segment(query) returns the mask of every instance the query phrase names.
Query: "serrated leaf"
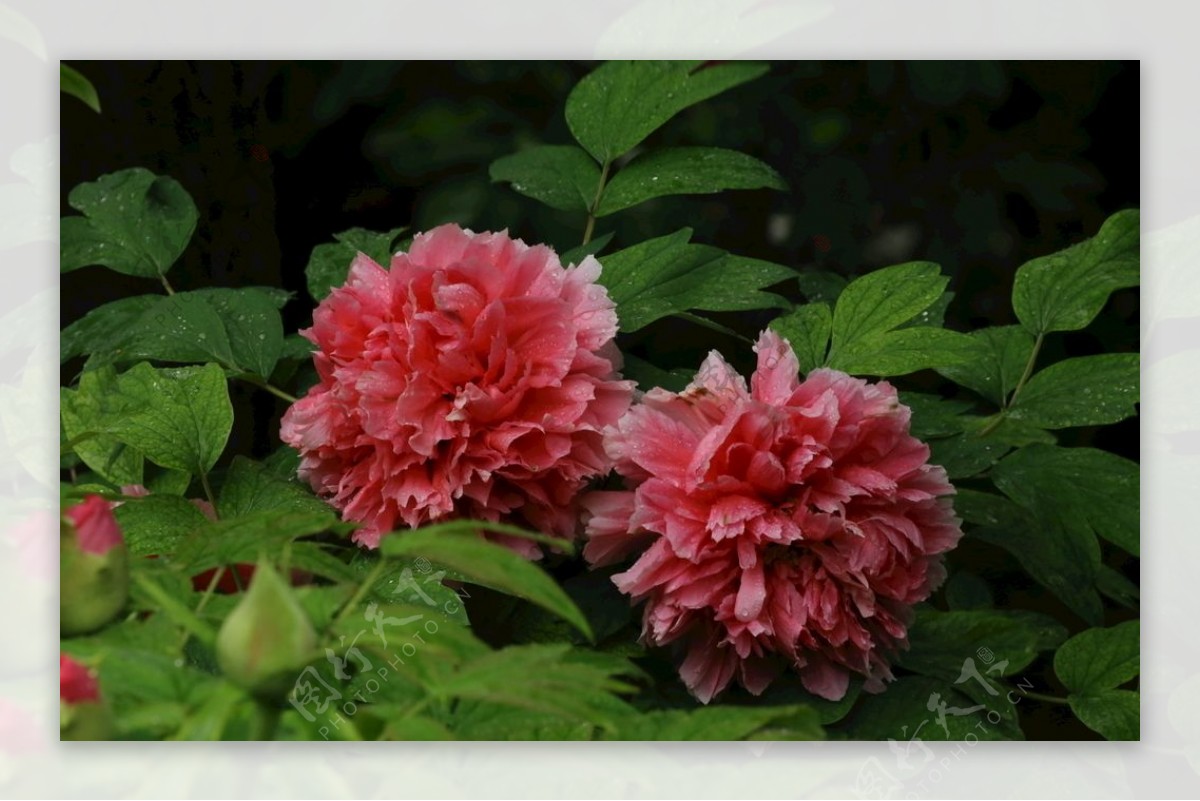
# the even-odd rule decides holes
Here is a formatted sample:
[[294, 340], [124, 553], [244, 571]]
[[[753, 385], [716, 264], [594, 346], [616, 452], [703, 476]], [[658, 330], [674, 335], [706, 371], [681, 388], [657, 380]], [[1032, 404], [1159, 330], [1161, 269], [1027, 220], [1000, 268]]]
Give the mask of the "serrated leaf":
[[1116, 741], [1140, 740], [1140, 696], [1138, 692], [1126, 690], [1107, 690], [1095, 694], [1069, 695], [1068, 701], [1072, 710], [1083, 723], [1109, 740]]
[[[991, 669], [996, 676], [1008, 676], [1017, 673], [1032, 663], [1041, 651], [1052, 650], [1066, 639], [1066, 628], [1051, 618], [1033, 612], [989, 610], [940, 612], [929, 607], [918, 611], [916, 621], [909, 630], [910, 648], [897, 657], [896, 664], [925, 676], [956, 682], [962, 677], [965, 660], [978, 659]], [[984, 657], [990, 653], [993, 660], [989, 661]]]
[[599, 282], [608, 289], [610, 298], [615, 302], [622, 332], [635, 331], [662, 317], [689, 310], [732, 311], [772, 307], [785, 308], [790, 306], [783, 298], [760, 289], [795, 275], [789, 268], [763, 261], [735, 256], [713, 247], [689, 243], [692, 229], [682, 229], [676, 233], [647, 241], [605, 257], [601, 260], [603, 269]]
[[89, 80], [76, 70], [64, 63], [60, 62], [60, 91], [80, 100], [97, 113], [101, 112], [100, 100], [94, 87]]
[[1022, 325], [1033, 334], [1083, 329], [1095, 318], [1113, 291], [1137, 285], [1140, 279], [1140, 215], [1136, 209], [1116, 213], [1107, 219], [1095, 237], [1053, 254], [1032, 260], [1018, 269], [1013, 287], [1013, 307]]
[[198, 218], [198, 212], [191, 198], [179, 183], [169, 177], [161, 177], [143, 168], [133, 168], [102, 176], [94, 182], [80, 184], [69, 193], [68, 204], [85, 216], [62, 217], [60, 233], [61, 270], [65, 272], [91, 265], [102, 265], [121, 273], [143, 277], [159, 277], [165, 274], [184, 251], [194, 231]]
[[600, 178], [600, 169], [586, 152], [575, 146], [540, 145], [492, 161], [489, 171], [492, 180], [510, 183], [514, 191], [540, 201], [553, 208], [565, 211], [587, 212], [595, 201]]
[[147, 458], [164, 467], [200, 474], [210, 470], [223, 450], [233, 424], [233, 412], [223, 371], [214, 364], [197, 367], [155, 369], [142, 362], [119, 377], [117, 387], [121, 397], [137, 407], [135, 411], [108, 421], [107, 430], [120, 440], [142, 452]]
[[1114, 454], [1090, 448], [1066, 448], [1036, 444], [1018, 450], [999, 463], [992, 472], [997, 486], [1016, 502], [1028, 509], [1040, 520], [1055, 521], [1062, 528], [1097, 534], [1134, 555], [1139, 554], [1139, 468], [1137, 464]]
[[1080, 633], [1066, 641], [1055, 654], [1054, 665], [1056, 675], [1066, 688], [1075, 694], [1093, 694], [1116, 688], [1138, 675], [1140, 671], [1140, 621], [1132, 620], [1107, 628], [1093, 628]]
[[839, 296], [833, 312], [832, 343], [830, 357], [831, 364], [846, 350], [853, 348], [856, 344], [888, 332], [916, 317], [938, 300], [944, 291], [949, 279], [941, 275], [938, 265], [928, 262], [911, 262], [874, 271], [849, 283]]
[[574, 137], [600, 163], [610, 162], [632, 149], [681, 110], [759, 76], [768, 71], [765, 65], [749, 63], [731, 63], [707, 66], [697, 61], [609, 61], [579, 81], [567, 98], [565, 114], [568, 125]]
[[385, 268], [389, 266], [399, 235], [407, 229], [400, 227], [387, 232], [373, 232], [358, 227], [335, 235], [336, 242], [317, 245], [313, 250], [305, 269], [308, 291], [314, 299], [320, 301], [328, 295], [332, 287], [340, 286], [345, 283], [351, 263], [358, 252], [362, 252]]
[[768, 188], [786, 191], [787, 185], [773, 168], [753, 157], [739, 152], [720, 148], [698, 147], [678, 147], [650, 151], [639, 156], [621, 169], [606, 186], [596, 217], [602, 217], [661, 196], [688, 194], [709, 194], [731, 189], [749, 189]]
[[1014, 400], [1008, 414], [1010, 418], [1048, 429], [1116, 423], [1137, 413], [1140, 357], [1134, 354], [1106, 354], [1066, 359], [1035, 373]]
[[1054, 528], [1005, 497], [961, 488], [955, 498], [955, 510], [966, 520], [980, 527], [969, 532], [969, 537], [993, 544], [1011, 553], [1032, 578], [1059, 598], [1078, 615], [1089, 621], [1099, 620], [1103, 613], [1103, 607], [1095, 587], [1100, 554], [1093, 535], [1075, 528], [1063, 530]]
[[789, 313], [775, 319], [770, 326], [790, 343], [796, 355], [801, 373], [807, 373], [825, 363], [832, 325], [832, 313], [829, 306], [824, 303], [814, 302], [794, 309]]
[[381, 553], [388, 556], [422, 556], [433, 562], [459, 572], [473, 582], [528, 600], [562, 617], [590, 638], [592, 634], [587, 620], [579, 609], [554, 581], [538, 567], [506, 547], [486, 541], [469, 528], [435, 525], [385, 536], [380, 544]]
[[855, 375], [890, 376], [902, 375], [926, 369], [964, 363], [971, 358], [971, 345], [968, 336], [954, 331], [926, 326], [915, 326], [856, 339], [829, 355], [828, 366]]
[[191, 531], [210, 522], [192, 501], [176, 496], [154, 494], [141, 498], [132, 498], [122, 502], [113, 512], [124, 536], [128, 548], [133, 556], [168, 555], [173, 553], [178, 543]]
[[1034, 337], [1019, 325], [982, 328], [968, 334], [972, 342], [972, 353], [970, 358], [960, 363], [936, 368], [939, 373], [949, 379], [980, 394], [998, 406], [1002, 406], [1017, 383], [1025, 368], [1034, 345]]

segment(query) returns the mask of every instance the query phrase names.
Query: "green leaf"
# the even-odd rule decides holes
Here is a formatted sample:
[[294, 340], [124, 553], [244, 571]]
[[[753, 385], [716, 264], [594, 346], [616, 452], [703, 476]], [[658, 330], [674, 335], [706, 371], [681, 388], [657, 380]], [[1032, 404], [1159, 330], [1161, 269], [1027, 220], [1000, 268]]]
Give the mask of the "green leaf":
[[614, 233], [609, 232], [592, 238], [588, 243], [579, 245], [560, 254], [560, 261], [563, 266], [577, 265], [590, 255], [594, 256], [602, 251], [605, 246], [612, 240]]
[[1121, 605], [1130, 608], [1137, 608], [1140, 594], [1138, 587], [1121, 573], [1107, 565], [1101, 564], [1096, 574], [1096, 586], [1101, 593]]
[[568, 96], [565, 113], [568, 125], [574, 137], [599, 163], [608, 163], [630, 150], [683, 109], [760, 76], [768, 70], [765, 65], [750, 63], [735, 63], [707, 66], [698, 61], [611, 61], [602, 65], [581, 80]]
[[101, 108], [97, 92], [91, 82], [75, 69], [60, 61], [60, 90], [64, 93], [79, 99], [95, 112], [100, 114]]
[[971, 735], [982, 740], [1005, 740], [1024, 739], [1021, 731], [1011, 719], [1001, 718], [998, 724], [988, 718], [988, 705], [976, 701], [962, 692], [964, 685], [955, 685], [949, 680], [919, 676], [906, 676], [892, 682], [884, 692], [877, 695], [865, 695], [845, 722], [845, 731], [855, 740], [895, 740], [901, 753], [909, 752], [916, 761], [921, 759], [921, 745], [907, 745], [919, 741], [963, 741]]
[[1013, 291], [1013, 307], [1022, 325], [1033, 334], [1083, 329], [1095, 318], [1113, 291], [1137, 285], [1140, 277], [1140, 215], [1136, 209], [1115, 213], [1107, 219], [1095, 237], [1053, 254], [1035, 259], [1025, 264], [1017, 271]]
[[1139, 468], [1137, 464], [1114, 454], [1090, 448], [1066, 448], [1035, 444], [1018, 450], [999, 463], [992, 472], [995, 483], [1009, 497], [1032, 512], [1039, 520], [1054, 521], [1064, 530], [1095, 533], [1134, 555], [1139, 554]]
[[759, 290], [795, 275], [789, 268], [767, 262], [734, 256], [712, 247], [689, 243], [692, 229], [683, 229], [673, 234], [650, 240], [602, 258], [603, 270], [599, 280], [609, 291], [610, 298], [616, 303], [622, 332], [635, 331], [662, 317], [689, 310], [732, 311], [772, 307], [788, 309], [789, 305], [782, 297]]
[[957, 434], [963, 431], [966, 421], [962, 413], [971, 408], [971, 404], [963, 401], [947, 400], [935, 395], [905, 391], [900, 393], [900, 402], [911, 409], [910, 431], [913, 435], [923, 440]]
[[144, 455], [110, 433], [110, 422], [145, 405], [145, 401], [133, 403], [119, 394], [116, 371], [108, 368], [83, 374], [77, 389], [62, 388], [60, 392], [60, 416], [64, 438], [72, 444], [71, 448], [87, 466], [115, 486], [143, 483]]
[[832, 314], [829, 306], [821, 301], [794, 308], [790, 313], [777, 318], [769, 326], [789, 341], [798, 359], [800, 372], [805, 374], [825, 363], [832, 325]]
[[469, 528], [435, 525], [385, 536], [380, 544], [381, 552], [388, 556], [421, 556], [462, 574], [470, 581], [528, 600], [562, 617], [590, 638], [592, 634], [587, 619], [556, 582], [535, 565], [506, 547], [486, 541]]
[[595, 201], [601, 171], [587, 153], [575, 146], [540, 145], [496, 160], [491, 165], [489, 172], [491, 180], [509, 182], [514, 191], [540, 201], [553, 208], [565, 211], [587, 212]]
[[287, 511], [269, 510], [248, 513], [235, 518], [218, 520], [194, 531], [180, 543], [172, 560], [173, 564], [194, 574], [221, 565], [256, 562], [263, 553], [279, 553], [289, 544], [293, 551], [308, 543], [295, 543], [300, 538], [337, 528], [336, 518], [331, 511]]
[[195, 293], [210, 304], [220, 319], [230, 345], [233, 359], [231, 365], [268, 379], [282, 354], [284, 336], [282, 320], [276, 302], [270, 295], [255, 286], [237, 289], [219, 288], [200, 290]]
[[971, 357], [957, 364], [938, 367], [938, 372], [947, 378], [978, 393], [998, 406], [1002, 406], [1023, 373], [1034, 345], [1034, 337], [1021, 327], [1015, 325], [979, 329], [968, 334], [972, 341]]
[[815, 740], [824, 739], [824, 733], [815, 710], [801, 705], [748, 707], [722, 705], [685, 710], [657, 710], [641, 713], [621, 721], [618, 731], [611, 739], [650, 741], [737, 741], [750, 739]]
[[990, 543], [1011, 553], [1029, 575], [1059, 598], [1078, 615], [1089, 621], [1099, 620], [1103, 613], [1102, 603], [1095, 588], [1100, 555], [1094, 536], [1087, 532], [1074, 528], [1062, 530], [1035, 516], [1005, 497], [961, 488], [955, 498], [955, 510], [966, 520], [980, 527], [968, 533], [971, 538]]
[[930, 608], [918, 610], [917, 619], [909, 631], [910, 649], [898, 655], [897, 665], [922, 675], [956, 682], [961, 678], [966, 660], [974, 658], [995, 672], [991, 675], [1008, 676], [1017, 673], [1033, 662], [1039, 652], [1056, 648], [1066, 637], [1066, 629], [1051, 618], [1033, 612], [988, 610], [941, 612]]
[[951, 576], [944, 588], [944, 593], [947, 605], [952, 611], [965, 611], [987, 609], [993, 605], [994, 599], [990, 588], [984, 580], [972, 573], [960, 572]]
[[60, 338], [60, 362], [65, 362], [78, 356], [107, 351], [116, 347], [116, 343], [124, 338], [127, 331], [149, 308], [153, 307], [163, 299], [161, 295], [141, 295], [119, 299], [96, 308], [62, 330]]
[[214, 364], [197, 367], [156, 369], [143, 362], [121, 375], [118, 381], [119, 394], [131, 404], [140, 404], [135, 412], [108, 422], [108, 430], [121, 441], [136, 448], [157, 464], [199, 475], [211, 469], [225, 447], [233, 422], [233, 412], [223, 371]]
[[1015, 399], [1009, 411], [1009, 417], [1040, 427], [1052, 429], [1115, 423], [1137, 414], [1140, 356], [1134, 354], [1107, 354], [1066, 359], [1034, 374]]
[[602, 217], [661, 196], [688, 194], [708, 194], [730, 189], [749, 189], [768, 188], [786, 191], [787, 185], [774, 169], [755, 158], [739, 152], [720, 148], [698, 147], [679, 147], [651, 151], [639, 156], [620, 170], [605, 188], [596, 216]]
[[1095, 694], [1069, 695], [1068, 701], [1072, 710], [1083, 723], [1109, 740], [1116, 741], [1140, 740], [1140, 696], [1138, 692], [1126, 690], [1106, 690]]
[[1055, 655], [1054, 664], [1056, 676], [1072, 693], [1093, 694], [1116, 688], [1138, 675], [1140, 671], [1140, 621], [1132, 620], [1107, 628], [1093, 628], [1080, 633], [1065, 642]]
[[833, 313], [831, 363], [839, 357], [842, 351], [852, 348], [858, 343], [886, 333], [915, 318], [940, 298], [948, 283], [948, 278], [941, 275], [938, 265], [928, 262], [911, 262], [874, 271], [849, 283], [839, 296]]
[[230, 466], [221, 489], [217, 505], [221, 518], [231, 518], [259, 512], [299, 512], [328, 513], [330, 507], [314, 495], [311, 491], [297, 483], [277, 476], [262, 465], [242, 456], [236, 456]]
[[966, 335], [945, 329], [923, 326], [916, 326], [860, 338], [830, 354], [828, 361], [830, 367], [852, 374], [880, 376], [892, 376], [908, 374], [919, 370], [963, 363], [971, 358], [971, 342]]
[[113, 348], [107, 353], [95, 351], [89, 361], [89, 368], [100, 365], [149, 359], [172, 362], [215, 362], [224, 366], [232, 366], [234, 362], [232, 346], [220, 315], [205, 296], [191, 291], [161, 297], [124, 331], [120, 338], [109, 343]]
[[312, 297], [319, 301], [326, 297], [332, 288], [344, 284], [354, 258], [360, 251], [385, 268], [389, 267], [398, 236], [408, 229], [400, 227], [383, 233], [356, 228], [335, 235], [336, 242], [317, 245], [313, 250], [305, 270], [308, 290]]
[[644, 360], [630, 354], [625, 354], [624, 359], [623, 376], [636, 381], [640, 390], [644, 392], [656, 387], [660, 387], [675, 392], [680, 392], [687, 386], [695, 375], [694, 371], [677, 369], [668, 371], [660, 368]]
[[86, 215], [61, 218], [61, 271], [66, 272], [90, 265], [101, 265], [125, 274], [152, 278], [164, 275], [184, 251], [195, 229], [198, 213], [192, 199], [179, 183], [169, 177], [160, 177], [145, 169], [133, 168], [105, 175], [94, 182], [79, 184], [68, 195], [68, 205]]
[[144, 497], [127, 499], [114, 510], [114, 515], [121, 529], [130, 552], [133, 556], [166, 555], [173, 554], [178, 543], [190, 532], [207, 524], [208, 520], [193, 502], [180, 497], [168, 495], [152, 495]]
[[797, 283], [801, 292], [810, 303], [826, 303], [831, 309], [848, 283], [847, 279], [840, 274], [825, 270], [807, 269], [801, 271], [797, 279]]

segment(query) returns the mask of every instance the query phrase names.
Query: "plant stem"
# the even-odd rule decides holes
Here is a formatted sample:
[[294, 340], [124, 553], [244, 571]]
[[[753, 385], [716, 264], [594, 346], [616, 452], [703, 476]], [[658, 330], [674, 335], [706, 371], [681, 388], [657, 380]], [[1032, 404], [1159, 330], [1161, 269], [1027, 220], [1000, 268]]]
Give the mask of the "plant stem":
[[1035, 364], [1044, 340], [1044, 333], [1039, 333], [1036, 339], [1024, 371], [1007, 403], [1006, 408], [1010, 408], [1015, 402], [1019, 393], [1031, 376], [1034, 370]]
[[164, 273], [159, 273], [160, 280], [166, 292], [169, 296], [176, 294], [173, 288], [166, 277]]
[[272, 394], [281, 399], [293, 404], [297, 402], [298, 398], [269, 383], [258, 376], [250, 373], [239, 373], [235, 377], [246, 382], [254, 385]]
[[606, 161], [602, 166], [600, 178], [597, 187], [596, 193], [588, 209], [588, 214], [583, 239], [581, 244], [585, 245], [591, 240], [593, 233], [596, 220], [596, 211], [598, 210], [610, 169], [611, 162]]
[[199, 476], [205, 495], [213, 510], [214, 517], [219, 517], [216, 500], [207, 476], [207, 472], [201, 471]]
[[1021, 689], [1014, 690], [1022, 695], [1038, 701], [1062, 705], [1068, 705], [1067, 699], [1038, 692]]
[[332, 632], [336, 625], [342, 621], [348, 613], [360, 603], [380, 576], [385, 566], [385, 560], [381, 558], [368, 573], [349, 600], [342, 607], [331, 621], [327, 630]]

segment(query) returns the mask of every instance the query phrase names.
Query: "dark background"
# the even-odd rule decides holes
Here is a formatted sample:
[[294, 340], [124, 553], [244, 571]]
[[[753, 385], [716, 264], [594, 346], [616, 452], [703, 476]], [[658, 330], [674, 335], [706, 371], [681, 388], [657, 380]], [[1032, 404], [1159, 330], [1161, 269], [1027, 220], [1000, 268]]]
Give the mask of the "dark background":
[[[1137, 62], [787, 62], [773, 64], [769, 74], [680, 114], [650, 138], [647, 145], [715, 145], [746, 151], [778, 169], [791, 191], [750, 191], [654, 201], [598, 221], [597, 235], [614, 230], [613, 250], [689, 226], [695, 240], [800, 269], [816, 267], [850, 276], [915, 258], [940, 263], [957, 295], [946, 315], [947, 326], [959, 330], [1016, 322], [1009, 301], [1014, 272], [1022, 263], [1091, 236], [1111, 213], [1139, 205], [1139, 68]], [[569, 89], [594, 66], [588, 62], [74, 62], [99, 90], [102, 115], [65, 96], [62, 102], [62, 214], [70, 187], [115, 170], [139, 165], [179, 180], [196, 201], [201, 217], [192, 245], [170, 274], [174, 287], [281, 285], [297, 295], [283, 312], [289, 333], [310, 323], [312, 303], [305, 290], [304, 268], [312, 248], [348, 227], [425, 229], [449, 220], [477, 230], [508, 228], [514, 236], [566, 250], [580, 242], [583, 215], [556, 212], [487, 179], [489, 161], [532, 143], [569, 144], [563, 109]], [[672, 318], [621, 340], [622, 347], [663, 367], [695, 368], [709, 348], [718, 347], [744, 372], [753, 366], [746, 343]], [[1089, 330], [1048, 336], [1040, 365], [1073, 355], [1138, 350], [1138, 293], [1119, 291]], [[263, 456], [275, 448], [282, 401], [233, 381], [236, 426], [227, 453]], [[160, 290], [158, 283], [88, 268], [62, 276], [62, 324], [118, 297]], [[1061, 444], [1097, 446], [1138, 459], [1137, 420], [1120, 425], [1063, 432]], [[1033, 703], [1026, 734], [1054, 739], [1095, 737], [1069, 716]], [[979, 572], [1024, 577], [1012, 558], [997, 549], [964, 543], [954, 557]], [[1072, 614], [1037, 588], [1016, 586], [1004, 604], [1037, 608], [1069, 621]], [[752, 338], [777, 311], [710, 316]], [[902, 386], [947, 393], [948, 384], [930, 372], [903, 379]], [[1137, 581], [1136, 561], [1107, 553], [1109, 563]], [[64, 383], [79, 371], [75, 363], [63, 366]], [[777, 291], [799, 299], [795, 286], [784, 284]], [[1049, 673], [1035, 678], [1042, 687], [1055, 682]]]

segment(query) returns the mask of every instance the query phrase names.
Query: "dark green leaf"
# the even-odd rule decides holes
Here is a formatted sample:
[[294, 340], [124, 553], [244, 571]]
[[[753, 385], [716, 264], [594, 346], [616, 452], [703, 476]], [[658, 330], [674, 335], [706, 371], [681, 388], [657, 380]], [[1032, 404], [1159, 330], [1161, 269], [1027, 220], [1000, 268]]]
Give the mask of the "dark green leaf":
[[83, 374], [77, 389], [62, 388], [60, 392], [60, 413], [63, 435], [71, 444], [71, 448], [89, 468], [114, 485], [139, 484], [143, 482], [144, 458], [142, 453], [111, 434], [111, 421], [140, 410], [148, 401], [131, 401], [119, 394], [116, 371], [108, 368]]
[[457, 571], [472, 581], [530, 601], [562, 617], [588, 636], [592, 636], [589, 624], [583, 614], [557, 584], [538, 567], [506, 547], [486, 541], [468, 528], [435, 525], [384, 537], [380, 544], [381, 552], [389, 556], [422, 556], [438, 564]]
[[695, 371], [677, 370], [669, 371], [661, 369], [642, 359], [626, 354], [623, 370], [623, 376], [636, 381], [640, 390], [644, 392], [656, 387], [660, 387], [675, 392], [681, 391], [691, 382]]
[[687, 310], [732, 311], [772, 307], [785, 308], [789, 306], [783, 298], [760, 289], [795, 275], [789, 268], [767, 262], [734, 256], [712, 247], [689, 243], [691, 229], [683, 229], [673, 234], [644, 242], [602, 258], [603, 270], [600, 280], [616, 304], [622, 332], [635, 331], [662, 317]]
[[1140, 671], [1140, 624], [1136, 619], [1107, 628], [1093, 628], [1080, 633], [1065, 642], [1055, 655], [1054, 664], [1056, 674], [1065, 687], [1075, 694], [1093, 694], [1116, 688], [1138, 675]]
[[687, 194], [708, 194], [730, 189], [751, 189], [766, 188], [786, 190], [787, 185], [772, 167], [748, 155], [727, 149], [702, 147], [679, 147], [651, 151], [639, 156], [619, 171], [606, 187], [596, 216], [602, 217], [660, 196]]
[[221, 565], [256, 562], [262, 554], [281, 552], [286, 545], [302, 537], [323, 532], [336, 527], [336, 519], [331, 511], [281, 511], [270, 510], [252, 512], [235, 518], [219, 520], [191, 533], [177, 548], [173, 563], [193, 574]]
[[204, 526], [208, 521], [201, 511], [190, 501], [177, 496], [165, 495], [152, 495], [142, 498], [132, 498], [123, 502], [113, 512], [120, 526], [131, 554], [135, 556], [160, 555], [168, 556], [173, 553], [179, 541], [192, 530]]
[[599, 254], [603, 249], [613, 238], [613, 231], [595, 237], [585, 244], [580, 245], [563, 252], [560, 256], [560, 261], [563, 266], [578, 265], [586, 256]]
[[509, 182], [515, 191], [540, 201], [553, 208], [565, 211], [587, 212], [595, 201], [600, 178], [600, 170], [588, 154], [576, 146], [539, 145], [496, 160], [491, 165], [489, 173], [492, 180]]
[[717, 705], [687, 710], [658, 710], [641, 713], [622, 721], [614, 739], [626, 740], [695, 741], [734, 741], [752, 739], [802, 740], [819, 740], [825, 737], [815, 710], [804, 706], [782, 706], [746, 707]]
[[927, 607], [919, 610], [916, 621], [909, 631], [910, 649], [900, 654], [896, 661], [898, 665], [922, 675], [957, 682], [962, 676], [966, 660], [975, 660], [980, 673], [990, 668], [997, 677], [1016, 674], [1033, 662], [1039, 652], [1057, 647], [1066, 637], [1066, 629], [1051, 618], [1033, 612], [988, 610], [941, 612]]
[[993, 605], [993, 596], [990, 588], [984, 580], [972, 573], [960, 572], [951, 576], [944, 588], [944, 592], [947, 605], [952, 611], [965, 611], [987, 609]]
[[600, 66], [577, 84], [568, 97], [565, 114], [568, 125], [574, 137], [601, 163], [610, 162], [632, 149], [681, 110], [766, 73], [767, 66], [753, 63], [734, 63], [706, 66], [697, 61], [611, 61]]
[[805, 269], [800, 272], [797, 281], [799, 289], [810, 303], [826, 303], [831, 309], [849, 282], [844, 276], [830, 271], [813, 269]]
[[222, 486], [218, 503], [218, 509], [222, 518], [230, 518], [263, 511], [328, 513], [330, 507], [313, 495], [311, 491], [297, 483], [277, 476], [259, 464], [242, 456], [233, 459]]
[[839, 295], [833, 314], [831, 364], [839, 357], [842, 351], [853, 347], [858, 343], [888, 332], [902, 324], [915, 318], [937, 301], [945, 289], [949, 279], [941, 275], [938, 265], [928, 262], [912, 262], [877, 270], [854, 280]]
[[284, 336], [282, 320], [274, 298], [259, 288], [249, 287], [240, 289], [221, 288], [200, 290], [195, 293], [210, 304], [220, 319], [230, 345], [233, 359], [231, 365], [265, 378], [270, 376], [282, 352]]
[[1102, 594], [1123, 606], [1136, 609], [1140, 595], [1138, 587], [1121, 573], [1106, 565], [1102, 564], [1097, 571], [1096, 580], [1096, 586]]
[[332, 288], [344, 285], [351, 263], [360, 251], [385, 268], [389, 267], [397, 238], [407, 228], [401, 227], [384, 233], [374, 232], [358, 227], [335, 235], [336, 242], [320, 244], [314, 248], [306, 267], [307, 287], [311, 296], [318, 301], [326, 297]]
[[60, 90], [64, 93], [74, 97], [80, 100], [97, 113], [101, 112], [99, 97], [94, 87], [89, 80], [76, 70], [60, 61]]
[[908, 391], [900, 393], [900, 401], [911, 409], [910, 429], [912, 434], [920, 439], [926, 440], [931, 438], [948, 436], [962, 432], [965, 424], [962, 414], [972, 406], [969, 402], [949, 400], [933, 395]]
[[162, 301], [161, 295], [142, 295], [124, 298], [108, 303], [94, 309], [81, 318], [62, 330], [60, 340], [60, 360], [64, 362], [81, 355], [111, 350], [125, 335], [128, 329], [150, 308]]
[[1118, 741], [1140, 740], [1140, 696], [1138, 692], [1126, 690], [1106, 690], [1095, 694], [1077, 695], [1073, 694], [1067, 697], [1071, 708], [1083, 723], [1109, 740]]
[[1039, 427], [1053, 429], [1077, 426], [1104, 425], [1118, 422], [1136, 414], [1139, 384], [1139, 354], [1104, 354], [1069, 359], [1056, 363], [1033, 375], [1013, 402], [1008, 416]]
[[832, 314], [829, 306], [822, 302], [814, 302], [794, 309], [789, 313], [777, 318], [770, 324], [772, 328], [789, 341], [798, 359], [800, 372], [805, 374], [825, 363], [832, 323]]
[[102, 265], [121, 273], [144, 277], [158, 277], [166, 273], [185, 249], [195, 229], [198, 213], [192, 199], [179, 183], [170, 178], [157, 176], [145, 169], [133, 168], [105, 175], [94, 182], [80, 184], [67, 196], [70, 206], [86, 215], [61, 218], [61, 270], [65, 272], [89, 265]]
[[1093, 320], [1114, 290], [1137, 285], [1140, 277], [1139, 247], [1140, 243], [1140, 215], [1136, 209], [1115, 213], [1107, 219], [1095, 237], [1048, 256], [1037, 258], [1023, 265], [1017, 272], [1013, 290], [1013, 306], [1019, 320], [1032, 334], [1083, 329]]
[[901, 753], [909, 752], [914, 760], [921, 759], [920, 745], [907, 745], [919, 741], [962, 741], [972, 735], [981, 740], [1005, 740], [1024, 739], [1021, 731], [1012, 720], [1003, 717], [995, 724], [988, 716], [989, 707], [962, 693], [965, 685], [952, 683], [954, 678], [948, 680], [921, 676], [907, 676], [892, 682], [884, 693], [876, 695], [867, 695], [846, 720], [846, 732], [856, 740], [895, 740]]
[[969, 333], [972, 343], [972, 353], [970, 358], [958, 364], [939, 367], [937, 371], [947, 378], [978, 393], [998, 406], [1002, 406], [1024, 371], [1034, 344], [1034, 337], [1021, 327], [1015, 325], [980, 329]]
[[971, 358], [970, 341], [966, 335], [954, 331], [926, 326], [915, 326], [873, 335], [854, 340], [830, 355], [828, 362], [830, 367], [852, 374], [880, 376], [902, 375], [925, 369], [963, 363]]

